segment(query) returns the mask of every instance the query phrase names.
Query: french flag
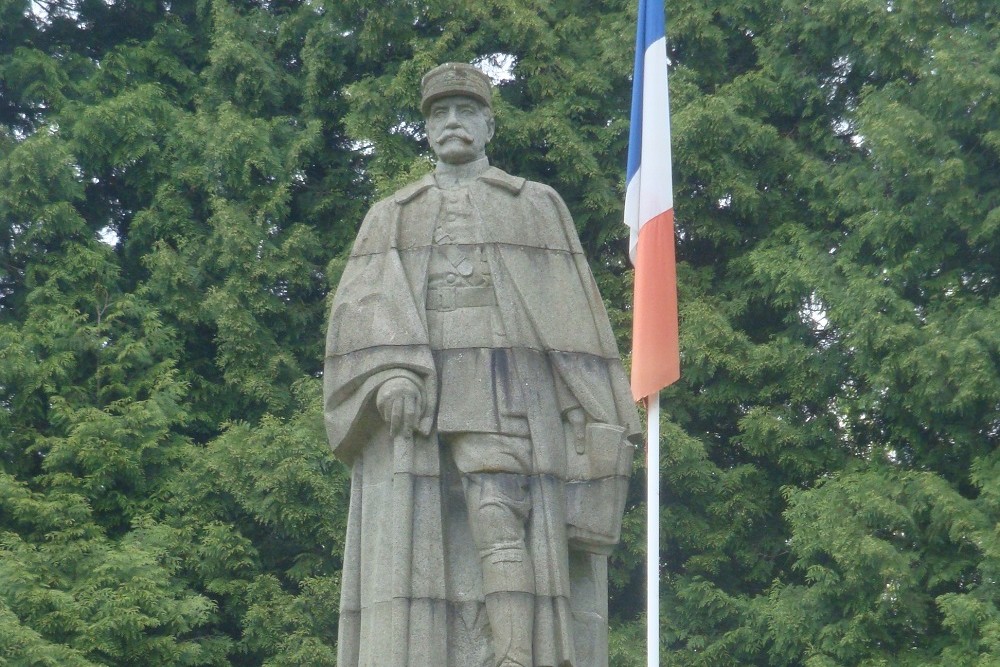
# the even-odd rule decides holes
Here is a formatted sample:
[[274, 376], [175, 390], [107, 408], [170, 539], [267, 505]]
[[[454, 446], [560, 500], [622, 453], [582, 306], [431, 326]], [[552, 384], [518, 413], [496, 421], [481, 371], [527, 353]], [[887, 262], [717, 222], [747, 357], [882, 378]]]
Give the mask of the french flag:
[[638, 19], [625, 204], [625, 223], [630, 229], [629, 255], [635, 269], [631, 386], [634, 399], [639, 400], [651, 396], [680, 377], [677, 300], [674, 239], [670, 130], [664, 9], [663, 0], [640, 0]]

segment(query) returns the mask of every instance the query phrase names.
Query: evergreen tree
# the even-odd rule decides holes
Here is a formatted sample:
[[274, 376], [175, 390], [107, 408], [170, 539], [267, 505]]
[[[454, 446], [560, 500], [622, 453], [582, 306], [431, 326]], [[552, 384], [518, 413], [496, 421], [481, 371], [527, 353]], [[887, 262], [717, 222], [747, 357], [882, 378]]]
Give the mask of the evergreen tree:
[[998, 16], [991, 2], [830, 2], [802, 6], [789, 3], [677, 3], [673, 9], [674, 109], [679, 201], [684, 379], [666, 398], [668, 459], [664, 463], [667, 526], [664, 640], [677, 665], [985, 665], [997, 661], [996, 465], [1000, 395], [996, 293], [997, 146], [992, 140], [1000, 124], [997, 102], [988, 94], [999, 82]]
[[[630, 272], [624, 257], [621, 209], [635, 10], [632, 0], [534, 0], [363, 2], [0, 0], [0, 665], [333, 665], [348, 478], [325, 448], [319, 386], [326, 303], [362, 215], [373, 200], [432, 168], [417, 109], [419, 76], [443, 60], [476, 61], [495, 75], [498, 132], [489, 155], [499, 167], [555, 186], [572, 210], [624, 351], [628, 351]], [[1000, 313], [996, 305], [1000, 228], [1000, 18], [992, 0], [677, 2], [668, 4], [684, 377], [664, 395], [662, 636], [667, 665], [991, 665], [1000, 659], [1000, 538]], [[643, 508], [639, 476], [612, 569], [612, 665], [642, 665]]]
[[10, 665], [85, 665], [332, 664], [345, 476], [326, 450], [318, 411], [327, 261], [345, 250], [369, 189], [341, 125], [344, 77], [353, 72], [353, 41], [342, 38], [341, 15], [301, 4], [5, 2], [0, 70], [3, 123], [0, 158], [0, 242], [3, 252], [0, 309], [0, 654]]

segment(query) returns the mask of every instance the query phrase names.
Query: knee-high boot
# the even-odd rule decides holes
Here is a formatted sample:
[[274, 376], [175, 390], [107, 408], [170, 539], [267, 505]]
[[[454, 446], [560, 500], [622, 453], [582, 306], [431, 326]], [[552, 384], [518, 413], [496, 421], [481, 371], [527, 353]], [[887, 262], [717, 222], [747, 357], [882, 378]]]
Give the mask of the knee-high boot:
[[493, 643], [497, 667], [533, 667], [532, 648], [534, 613], [534, 597], [531, 593], [517, 592], [497, 592], [486, 595], [486, 609], [493, 637]]

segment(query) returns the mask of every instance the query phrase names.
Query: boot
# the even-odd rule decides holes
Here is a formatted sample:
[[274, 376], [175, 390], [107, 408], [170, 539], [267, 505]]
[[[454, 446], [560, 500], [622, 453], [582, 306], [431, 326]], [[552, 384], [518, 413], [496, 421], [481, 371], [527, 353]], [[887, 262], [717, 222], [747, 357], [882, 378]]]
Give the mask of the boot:
[[534, 609], [534, 596], [528, 593], [514, 592], [498, 592], [486, 594], [486, 610], [492, 633], [492, 640], [498, 667], [533, 667], [532, 652]]

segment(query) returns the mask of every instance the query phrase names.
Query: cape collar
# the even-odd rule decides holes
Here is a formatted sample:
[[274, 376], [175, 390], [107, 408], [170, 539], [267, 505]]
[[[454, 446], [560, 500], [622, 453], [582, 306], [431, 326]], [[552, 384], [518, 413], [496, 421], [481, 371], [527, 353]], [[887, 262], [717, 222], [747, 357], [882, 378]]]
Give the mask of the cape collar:
[[[476, 181], [482, 181], [490, 185], [500, 187], [515, 195], [520, 193], [526, 182], [524, 178], [513, 176], [498, 168], [492, 166], [476, 178]], [[436, 183], [433, 174], [428, 174], [419, 180], [407, 186], [396, 192], [392, 200], [401, 205], [411, 202], [419, 195], [431, 188], [436, 187]]]

